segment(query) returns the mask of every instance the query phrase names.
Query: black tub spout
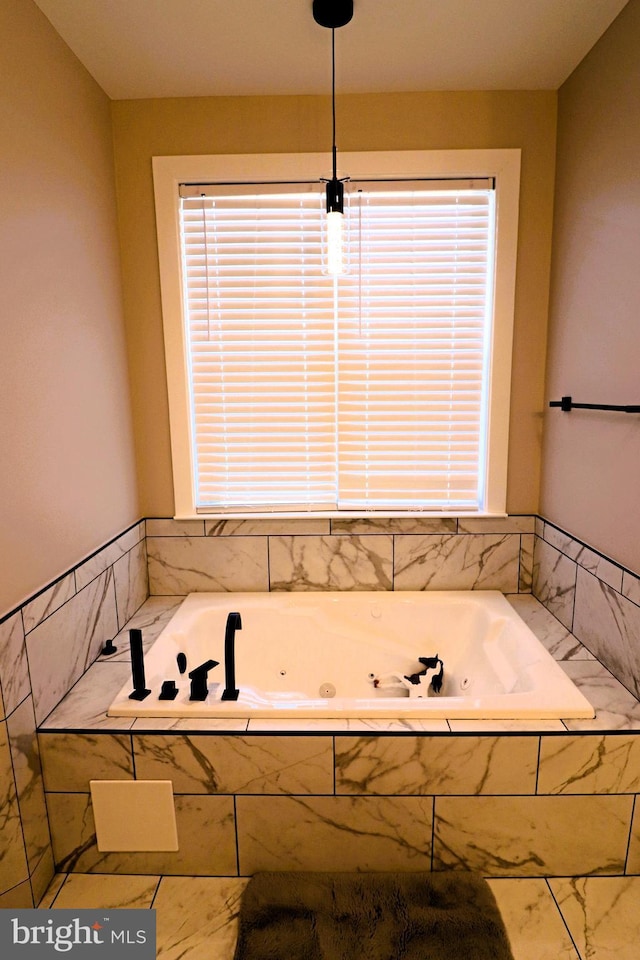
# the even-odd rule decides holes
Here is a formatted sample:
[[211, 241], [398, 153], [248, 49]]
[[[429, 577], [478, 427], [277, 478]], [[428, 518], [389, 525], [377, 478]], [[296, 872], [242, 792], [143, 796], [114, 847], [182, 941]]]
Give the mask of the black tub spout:
[[234, 611], [228, 615], [226, 624], [225, 637], [225, 688], [221, 698], [223, 700], [237, 700], [239, 695], [239, 691], [236, 687], [235, 672], [235, 631], [242, 629], [242, 623], [240, 613]]

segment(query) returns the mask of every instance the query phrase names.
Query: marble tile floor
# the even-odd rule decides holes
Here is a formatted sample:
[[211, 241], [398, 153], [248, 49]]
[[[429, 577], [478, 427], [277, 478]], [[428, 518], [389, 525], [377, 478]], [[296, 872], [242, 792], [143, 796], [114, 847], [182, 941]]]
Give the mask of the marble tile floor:
[[[640, 877], [608, 877], [489, 879], [509, 935], [515, 960], [614, 960], [637, 960], [640, 935]], [[56, 874], [39, 908], [152, 908], [156, 910], [158, 960], [233, 960], [238, 909], [246, 878], [230, 877], [190, 877], [72, 874]]]

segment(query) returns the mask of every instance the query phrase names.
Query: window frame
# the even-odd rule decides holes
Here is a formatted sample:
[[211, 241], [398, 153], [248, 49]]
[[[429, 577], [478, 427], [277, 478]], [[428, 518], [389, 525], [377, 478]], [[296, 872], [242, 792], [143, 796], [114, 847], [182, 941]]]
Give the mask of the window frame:
[[179, 184], [209, 182], [246, 183], [319, 179], [328, 175], [326, 153], [177, 156], [152, 157], [171, 444], [176, 519], [338, 517], [344, 519], [366, 517], [389, 517], [506, 516], [506, 504], [510, 399], [520, 183], [520, 149], [490, 149], [484, 150], [367, 152], [338, 154], [341, 167], [337, 174], [355, 179], [494, 178], [495, 184], [496, 219], [494, 309], [489, 362], [488, 451], [485, 484], [487, 493], [484, 511], [456, 511], [425, 509], [338, 511], [196, 511], [191, 451], [193, 442], [189, 406], [189, 382], [183, 294], [179, 212]]

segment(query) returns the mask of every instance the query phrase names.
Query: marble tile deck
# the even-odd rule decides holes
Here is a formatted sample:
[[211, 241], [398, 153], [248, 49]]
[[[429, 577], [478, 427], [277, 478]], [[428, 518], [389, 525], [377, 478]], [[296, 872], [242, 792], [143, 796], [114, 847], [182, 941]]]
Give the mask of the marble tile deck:
[[[637, 960], [640, 919], [637, 905], [640, 900], [640, 877], [573, 877], [544, 880], [539, 878], [490, 878], [489, 882], [506, 926], [515, 960], [614, 960]], [[152, 908], [157, 911], [157, 960], [232, 960], [235, 946], [239, 903], [248, 879], [237, 877], [195, 877], [74, 874], [56, 874], [40, 905], [41, 909], [72, 908]]]
[[[97, 660], [39, 726], [40, 731], [74, 731], [132, 732], [153, 731], [243, 733], [395, 733], [414, 734], [481, 733], [517, 733], [615, 732], [640, 730], [640, 703], [549, 610], [530, 594], [508, 594], [506, 598], [595, 708], [595, 718], [586, 720], [503, 720], [415, 719], [389, 720], [309, 719], [238, 719], [112, 718], [106, 716], [107, 708], [130, 674], [124, 629], [116, 637], [117, 653]], [[183, 598], [174, 595], [166, 597], [149, 597], [127, 626], [140, 626], [144, 631], [144, 642], [147, 647], [163, 628]]]

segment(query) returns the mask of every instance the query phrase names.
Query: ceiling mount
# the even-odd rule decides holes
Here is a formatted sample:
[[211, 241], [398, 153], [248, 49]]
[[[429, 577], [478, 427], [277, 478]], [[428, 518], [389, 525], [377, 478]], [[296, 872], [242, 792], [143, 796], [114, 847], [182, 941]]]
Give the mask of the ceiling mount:
[[345, 25], [350, 22], [353, 16], [353, 0], [313, 0], [313, 14], [314, 20], [320, 25], [332, 29], [336, 29]]

